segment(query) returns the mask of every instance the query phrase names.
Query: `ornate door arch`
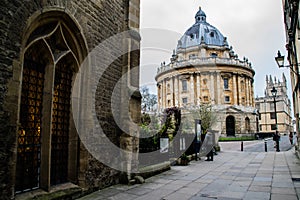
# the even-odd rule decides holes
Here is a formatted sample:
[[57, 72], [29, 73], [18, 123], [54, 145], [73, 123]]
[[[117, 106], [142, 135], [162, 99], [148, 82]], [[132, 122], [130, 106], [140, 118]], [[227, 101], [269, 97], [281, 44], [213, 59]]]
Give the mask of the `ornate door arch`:
[[[70, 158], [69, 141], [72, 122], [70, 101], [71, 103], [71, 92], [74, 75], [79, 70], [79, 64], [83, 56], [78, 47], [78, 42], [76, 38], [65, 22], [59, 19], [55, 20], [52, 20], [36, 28], [28, 38], [24, 54], [20, 110], [19, 119], [17, 155], [15, 189], [17, 193], [42, 187], [49, 190], [50, 186], [69, 181], [69, 163]], [[74, 134], [78, 137], [76, 132], [71, 134], [74, 136]], [[71, 154], [77, 155], [77, 151]]]

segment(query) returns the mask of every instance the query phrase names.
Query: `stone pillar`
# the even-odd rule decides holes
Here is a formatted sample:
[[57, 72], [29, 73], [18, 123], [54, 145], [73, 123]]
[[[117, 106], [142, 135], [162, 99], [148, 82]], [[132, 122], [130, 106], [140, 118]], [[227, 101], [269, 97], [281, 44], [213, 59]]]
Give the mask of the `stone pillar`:
[[181, 98], [182, 86], [182, 82], [179, 78], [178, 80], [178, 84], [179, 82], [178, 87], [178, 107], [182, 106], [181, 105]]
[[163, 81], [161, 81], [160, 84], [160, 110], [164, 109], [163, 108]]
[[233, 105], [236, 105], [237, 103], [237, 87], [236, 74], [233, 74], [232, 78], [233, 80]]
[[167, 102], [167, 81], [168, 80], [164, 79], [164, 88], [163, 86], [164, 90], [164, 108], [167, 108], [168, 107]]
[[194, 86], [194, 78], [193, 74], [190, 74], [190, 104], [193, 105], [194, 103], [194, 94], [195, 96], [194, 91], [195, 93]]
[[159, 112], [160, 108], [160, 100], [161, 96], [160, 91], [161, 93], [161, 87], [159, 83], [157, 83], [157, 108]]
[[247, 78], [245, 78], [245, 84], [246, 96], [245, 94], [246, 98], [246, 106], [249, 106], [250, 104], [250, 98], [249, 83], [249, 79]]
[[210, 86], [208, 87], [210, 87], [209, 91], [211, 96], [211, 102], [214, 106], [215, 102], [215, 97], [214, 82], [214, 74], [212, 73], [210, 73]]
[[218, 104], [222, 102], [221, 96], [221, 92], [223, 84], [222, 83], [221, 74], [219, 73], [215, 76], [217, 76], [216, 79], [217, 82], [216, 83], [217, 96], [217, 100], [216, 103]]
[[251, 88], [252, 100], [251, 98], [252, 102], [252, 105], [254, 108], [255, 104], [254, 97], [255, 99], [254, 93], [253, 82], [254, 81], [250, 80]]
[[200, 73], [195, 74], [197, 75], [196, 78], [196, 84], [197, 92], [196, 97], [197, 99], [196, 104], [199, 105], [200, 105], [201, 90], [200, 79]]
[[[122, 171], [121, 182], [130, 182], [132, 173], [138, 173], [138, 168], [139, 134], [138, 124], [140, 124], [141, 112], [141, 95], [139, 91], [134, 89], [139, 87], [139, 68], [138, 70], [139, 62], [139, 54], [131, 56], [131, 53], [127, 53], [127, 59], [124, 59], [124, 64], [128, 66], [123, 69], [123, 74], [131, 75], [126, 77], [123, 81], [121, 95], [121, 99], [122, 105], [129, 105], [120, 108], [121, 118], [122, 123], [124, 127], [128, 132], [124, 132], [121, 134], [120, 141], [121, 155], [123, 163], [121, 163]], [[127, 39], [127, 48], [128, 48], [127, 52], [131, 52], [133, 48], [139, 46], [140, 42], [140, 38], [133, 38]], [[132, 88], [134, 91], [129, 92]]]
[[240, 78], [241, 78], [237, 73], [237, 97], [238, 105], [242, 105], [242, 103], [241, 99], [242, 93], [240, 91], [242, 90], [240, 90], [242, 86], [240, 83]]
[[178, 76], [175, 76], [174, 79], [174, 106], [178, 106], [178, 94], [179, 90], [178, 85], [179, 84], [178, 81]]
[[50, 178], [51, 168], [50, 170], [51, 162], [51, 144], [52, 124], [53, 100], [52, 100], [54, 80], [55, 76], [55, 66], [56, 65], [52, 64], [45, 67], [45, 77], [49, 77], [49, 79], [45, 79], [48, 81], [45, 81], [44, 86], [43, 107], [42, 114], [43, 112], [41, 128], [43, 130], [43, 134], [41, 138], [41, 143], [43, 144], [41, 147], [41, 156], [40, 183], [40, 187], [46, 190], [46, 191], [50, 191]]
[[171, 101], [170, 99], [171, 103], [170, 105], [171, 107], [175, 106], [174, 97], [174, 78], [172, 75], [170, 82], [170, 91]]

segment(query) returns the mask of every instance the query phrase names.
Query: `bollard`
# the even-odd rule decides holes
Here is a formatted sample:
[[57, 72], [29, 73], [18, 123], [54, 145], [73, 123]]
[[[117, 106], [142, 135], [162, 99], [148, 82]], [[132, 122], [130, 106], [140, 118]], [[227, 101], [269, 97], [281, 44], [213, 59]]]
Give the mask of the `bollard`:
[[265, 152], [267, 152], [267, 140], [265, 138], [264, 142], [265, 148]]
[[241, 141], [241, 151], [243, 151], [243, 141]]

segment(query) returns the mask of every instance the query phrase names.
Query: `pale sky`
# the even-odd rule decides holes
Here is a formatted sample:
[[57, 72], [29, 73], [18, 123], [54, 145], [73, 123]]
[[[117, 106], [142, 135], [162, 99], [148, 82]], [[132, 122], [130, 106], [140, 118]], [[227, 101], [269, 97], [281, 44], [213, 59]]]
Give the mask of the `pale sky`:
[[[284, 72], [288, 81], [288, 92], [290, 97], [290, 78], [288, 69], [278, 69], [274, 58], [279, 49], [283, 55], [287, 55], [285, 48], [285, 37], [282, 6], [281, 0], [141, 0], [141, 33], [142, 37], [141, 48], [141, 85], [147, 85], [151, 90], [151, 92], [156, 94], [155, 77], [157, 69], [161, 62], [169, 63], [173, 49], [176, 49], [177, 42], [187, 29], [195, 23], [194, 17], [200, 6], [207, 16], [207, 22], [216, 27], [227, 39], [229, 46], [232, 46], [234, 51], [242, 61], [244, 56], [249, 59], [256, 73], [254, 77], [254, 90], [255, 96], [264, 96], [265, 82], [266, 75], [273, 75], [282, 80], [282, 73]], [[145, 28], [153, 28], [160, 29], [160, 31], [147, 29]]]

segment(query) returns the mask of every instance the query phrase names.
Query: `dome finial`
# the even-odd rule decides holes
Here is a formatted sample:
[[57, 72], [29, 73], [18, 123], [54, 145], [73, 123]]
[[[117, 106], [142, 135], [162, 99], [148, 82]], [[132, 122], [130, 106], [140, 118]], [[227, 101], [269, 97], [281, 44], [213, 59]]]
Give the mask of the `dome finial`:
[[205, 15], [204, 11], [201, 10], [201, 6], [199, 6], [199, 9], [195, 16], [196, 22], [196, 23], [201, 22], [206, 22], [206, 13]]

